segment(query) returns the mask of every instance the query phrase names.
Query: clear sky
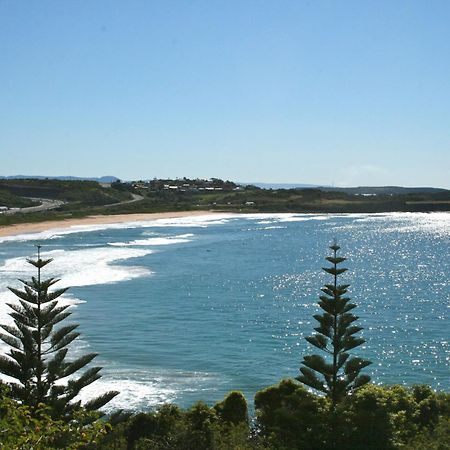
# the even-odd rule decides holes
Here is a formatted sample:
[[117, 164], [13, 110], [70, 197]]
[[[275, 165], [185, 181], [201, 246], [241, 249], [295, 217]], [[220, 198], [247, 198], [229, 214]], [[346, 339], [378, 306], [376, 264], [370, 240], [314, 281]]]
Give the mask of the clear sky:
[[346, 185], [390, 185], [450, 187], [450, 1], [446, 0], [333, 0], [220, 0], [0, 0], [0, 175], [24, 174], [93, 176], [115, 175], [123, 179], [146, 179], [156, 177], [218, 177], [241, 181], [282, 182]]

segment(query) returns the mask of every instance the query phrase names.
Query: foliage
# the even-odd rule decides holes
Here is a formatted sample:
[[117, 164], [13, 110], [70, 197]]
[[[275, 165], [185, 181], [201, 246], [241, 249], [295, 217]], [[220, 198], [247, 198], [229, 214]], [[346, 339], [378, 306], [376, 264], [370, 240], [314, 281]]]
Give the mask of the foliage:
[[64, 210], [72, 210], [76, 208], [83, 208], [91, 206], [99, 206], [118, 203], [119, 202], [132, 199], [131, 198], [126, 191], [121, 191], [113, 189], [108, 189], [98, 187], [79, 191], [72, 190], [61, 193], [58, 197], [62, 200], [70, 203], [62, 208]]
[[53, 419], [47, 406], [40, 404], [33, 408], [19, 404], [8, 396], [8, 391], [5, 386], [0, 386], [0, 449], [10, 450], [15, 449], [32, 450], [41, 450], [64, 449], [70, 450], [83, 449], [94, 449], [96, 445], [110, 430], [110, 426], [105, 422], [97, 420], [97, 413], [87, 411], [82, 409], [78, 410], [70, 422]]
[[132, 417], [126, 427], [124, 433], [127, 444], [127, 449], [135, 449], [138, 441], [154, 442], [155, 446], [158, 441], [161, 448], [169, 448], [176, 440], [176, 436], [183, 432], [183, 413], [179, 408], [173, 405], [163, 405], [158, 411], [147, 413], [139, 413]]
[[22, 197], [17, 196], [13, 194], [6, 190], [0, 189], [0, 206], [4, 206], [10, 208], [18, 208], [35, 206], [39, 204], [30, 199]]
[[261, 448], [251, 438], [248, 425], [247, 406], [245, 399], [240, 392], [231, 392], [223, 401], [218, 403], [212, 408], [200, 401], [187, 410], [183, 410], [173, 405], [164, 405], [156, 411], [136, 414], [122, 427], [122, 434], [125, 438], [126, 444], [121, 436], [116, 434], [115, 439], [111, 440], [114, 432], [106, 437], [102, 449], [113, 448], [131, 450], [135, 449], [182, 450], [218, 450], [239, 449], [243, 450]]
[[220, 419], [231, 424], [237, 425], [240, 423], [248, 423], [248, 409], [246, 400], [243, 394], [239, 391], [232, 391], [227, 395], [223, 401], [219, 402], [214, 406], [214, 410], [215, 410]]
[[420, 435], [432, 433], [439, 421], [450, 417], [449, 404], [450, 396], [446, 394], [436, 393], [426, 386], [416, 386], [409, 388], [394, 385], [385, 387], [371, 385], [367, 385], [357, 392], [338, 408], [340, 442], [336, 442], [336, 448], [343, 448], [350, 447], [356, 449], [399, 449], [411, 442]]
[[404, 446], [404, 450], [448, 450], [450, 439], [450, 417], [445, 418], [441, 418], [434, 428], [430, 429], [427, 428], [421, 432], [420, 432], [409, 442]]
[[[450, 412], [450, 394], [437, 393], [426, 386], [416, 386], [409, 388], [398, 386], [390, 386], [384, 387], [367, 384], [340, 403], [334, 411], [328, 407], [331, 400], [308, 392], [300, 385], [291, 380], [284, 380], [279, 385], [271, 387], [257, 393], [255, 397], [255, 405], [261, 437], [269, 441], [272, 449], [287, 449], [300, 448], [304, 450], [326, 449], [341, 450], [390, 450], [430, 448], [434, 450], [447, 448], [443, 444], [448, 439]], [[426, 442], [426, 446], [419, 446]]]
[[307, 391], [304, 387], [292, 380], [283, 380], [276, 386], [272, 386], [256, 393], [255, 398], [255, 407], [259, 429], [261, 436], [265, 437], [275, 448], [291, 449], [298, 448], [322, 448], [327, 436], [326, 413], [329, 409], [329, 402], [326, 398], [317, 396]]
[[95, 181], [41, 179], [23, 179], [15, 180], [0, 180], [0, 205], [2, 205], [2, 197], [7, 195], [15, 202], [11, 206], [23, 207], [24, 206], [33, 206], [33, 203], [27, 197], [43, 198], [61, 200], [67, 203], [62, 209], [71, 211], [105, 205], [114, 204], [123, 201], [129, 200], [132, 198], [127, 189], [113, 189], [104, 185], [103, 186]]
[[302, 363], [301, 374], [297, 379], [306, 385], [326, 394], [331, 400], [333, 408], [347, 396], [371, 380], [368, 375], [360, 375], [360, 371], [372, 362], [359, 357], [350, 357], [349, 351], [365, 342], [365, 340], [354, 336], [363, 328], [353, 324], [359, 318], [351, 313], [357, 304], [350, 303], [350, 298], [345, 296], [349, 284], [338, 284], [338, 276], [344, 273], [347, 269], [338, 267], [346, 258], [336, 256], [341, 247], [335, 244], [330, 247], [333, 252], [333, 256], [325, 258], [331, 263], [332, 267], [322, 269], [333, 276], [333, 284], [327, 284], [322, 289], [323, 295], [320, 296], [319, 306], [324, 312], [320, 315], [313, 316], [319, 324], [315, 329], [317, 334], [306, 338], [309, 343], [329, 355], [330, 362], [320, 355], [305, 356]]
[[[91, 367], [77, 378], [75, 374], [88, 365], [97, 355], [93, 353], [71, 360], [67, 359], [69, 346], [80, 334], [75, 331], [78, 325], [72, 324], [56, 327], [63, 321], [69, 317], [71, 313], [67, 311], [68, 305], [59, 305], [58, 298], [68, 289], [58, 289], [52, 292], [48, 290], [59, 280], [52, 278], [41, 281], [41, 269], [51, 262], [51, 259], [43, 260], [40, 256], [40, 247], [38, 246], [38, 260], [27, 260], [30, 264], [37, 268], [37, 276], [28, 281], [23, 281], [23, 290], [9, 288], [18, 298], [18, 303], [12, 303], [8, 305], [12, 311], [10, 315], [14, 321], [14, 325], [0, 325], [5, 332], [0, 333], [0, 338], [11, 348], [6, 356], [0, 356], [0, 372], [14, 379], [10, 385], [12, 397], [35, 409], [40, 403], [49, 406], [53, 417], [70, 419], [80, 406], [80, 401], [74, 401], [82, 389], [99, 378], [100, 367]], [[85, 408], [89, 410], [97, 410], [113, 398], [118, 392], [109, 392], [86, 403]]]
[[[257, 419], [253, 430], [245, 421], [234, 425], [219, 416], [214, 408], [210, 408], [203, 403], [198, 403], [188, 410], [183, 410], [174, 405], [165, 405], [155, 412], [134, 414], [127, 422], [116, 426], [112, 431], [110, 425], [100, 420], [92, 421], [97, 417], [96, 413], [79, 409], [70, 422], [52, 419], [48, 408], [44, 404], [33, 408], [19, 404], [10, 398], [0, 388], [0, 449], [43, 449], [152, 450], [323, 450], [447, 450], [450, 430], [450, 394], [433, 392], [428, 386], [403, 387], [366, 385], [339, 404], [334, 412], [329, 408], [330, 400], [307, 391], [302, 385], [293, 380], [284, 380], [278, 385], [267, 388], [257, 393], [255, 400]], [[331, 433], [331, 423], [338, 420]]]

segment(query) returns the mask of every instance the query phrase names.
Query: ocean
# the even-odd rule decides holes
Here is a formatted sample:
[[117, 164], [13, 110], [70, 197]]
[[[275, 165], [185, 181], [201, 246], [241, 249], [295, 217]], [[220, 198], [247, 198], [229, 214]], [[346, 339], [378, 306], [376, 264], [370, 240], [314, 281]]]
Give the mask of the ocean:
[[[79, 323], [81, 336], [70, 349], [73, 356], [93, 352], [100, 353], [94, 363], [103, 367], [101, 379], [83, 391], [82, 398], [86, 399], [112, 389], [121, 391], [109, 408], [149, 409], [167, 401], [186, 407], [200, 399], [212, 405], [231, 390], [242, 390], [251, 404], [256, 391], [298, 374], [303, 355], [318, 353], [303, 338], [313, 333], [320, 289], [331, 278], [320, 269], [329, 264], [323, 259], [331, 253], [328, 248], [335, 238], [341, 247], [341, 255], [348, 258], [344, 265], [349, 269], [341, 278], [342, 283], [348, 283], [366, 343], [354, 350], [354, 354], [365, 357], [374, 363], [365, 370], [376, 383], [427, 384], [438, 390], [449, 390], [450, 215], [446, 213], [392, 213], [379, 214], [306, 215], [302, 214], [209, 215], [118, 224], [77, 226], [28, 235], [0, 238], [0, 323], [9, 323], [7, 302], [15, 300], [6, 286], [20, 287], [17, 278], [29, 279], [35, 272], [25, 259], [36, 255], [36, 244], [42, 244], [43, 256], [55, 259], [43, 272], [44, 278], [54, 276], [62, 279], [55, 287], [72, 286], [62, 300], [71, 304], [73, 315], [66, 321]], [[6, 345], [0, 344], [0, 352], [7, 352]]]

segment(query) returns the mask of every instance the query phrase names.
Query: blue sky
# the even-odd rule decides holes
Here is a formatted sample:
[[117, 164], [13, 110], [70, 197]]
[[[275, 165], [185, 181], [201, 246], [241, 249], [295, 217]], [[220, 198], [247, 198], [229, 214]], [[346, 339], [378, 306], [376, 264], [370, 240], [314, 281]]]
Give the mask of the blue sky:
[[286, 182], [345, 185], [424, 185], [450, 188], [450, 1], [356, 0], [331, 1], [243, 0], [157, 0], [63, 0], [0, 0], [0, 175], [25, 174], [94, 176], [109, 174], [128, 179], [163, 177], [218, 177], [241, 181]]

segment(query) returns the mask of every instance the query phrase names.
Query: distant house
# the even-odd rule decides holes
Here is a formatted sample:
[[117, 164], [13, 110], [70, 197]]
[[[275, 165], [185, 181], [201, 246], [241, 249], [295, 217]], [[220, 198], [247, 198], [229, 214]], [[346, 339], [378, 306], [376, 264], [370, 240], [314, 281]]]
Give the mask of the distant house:
[[255, 202], [251, 201], [249, 201], [245, 202], [246, 207], [247, 206], [250, 206], [255, 205]]

